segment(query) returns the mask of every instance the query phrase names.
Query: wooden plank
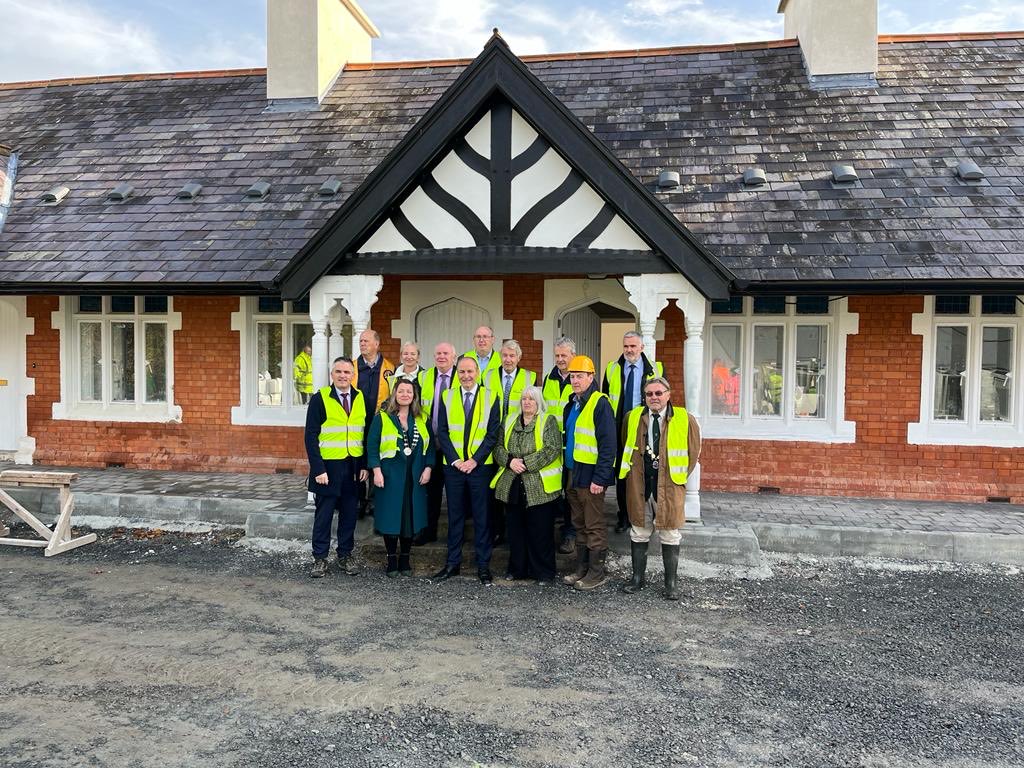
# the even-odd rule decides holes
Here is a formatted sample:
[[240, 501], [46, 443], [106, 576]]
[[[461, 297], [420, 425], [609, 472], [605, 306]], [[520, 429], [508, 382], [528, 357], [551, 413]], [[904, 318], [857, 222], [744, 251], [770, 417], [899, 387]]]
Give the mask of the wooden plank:
[[52, 532], [31, 513], [6, 492], [0, 489], [0, 503], [4, 504], [19, 517], [27, 523], [44, 539], [48, 542], [52, 537]]
[[51, 472], [16, 470], [5, 470], [0, 472], [0, 483], [13, 482], [23, 483], [28, 482], [37, 482], [44, 483], [48, 485], [58, 484], [69, 484], [74, 481], [78, 477], [77, 473], [61, 472]]
[[44, 551], [44, 556], [49, 557], [97, 541], [97, 536], [94, 532], [53, 546], [48, 546]]
[[62, 489], [61, 495], [62, 503], [60, 514], [54, 528], [54, 534], [51, 538], [49, 544], [46, 548], [45, 556], [50, 556], [64, 550], [58, 548], [71, 541], [71, 517], [74, 506], [74, 501], [72, 496], [67, 492]]
[[42, 548], [47, 546], [48, 542], [43, 540], [33, 539], [5, 538], [0, 538], [0, 545], [6, 545], [30, 547], [38, 547]]

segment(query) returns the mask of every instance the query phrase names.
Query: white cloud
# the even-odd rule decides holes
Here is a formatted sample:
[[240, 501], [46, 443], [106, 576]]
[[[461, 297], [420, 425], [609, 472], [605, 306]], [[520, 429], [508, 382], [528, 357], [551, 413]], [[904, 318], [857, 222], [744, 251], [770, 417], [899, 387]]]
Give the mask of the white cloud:
[[1024, 3], [1016, 0], [987, 0], [987, 2], [978, 2], [961, 5], [959, 13], [943, 18], [937, 18], [910, 26], [903, 30], [908, 33], [939, 32], [980, 32], [1024, 29]]

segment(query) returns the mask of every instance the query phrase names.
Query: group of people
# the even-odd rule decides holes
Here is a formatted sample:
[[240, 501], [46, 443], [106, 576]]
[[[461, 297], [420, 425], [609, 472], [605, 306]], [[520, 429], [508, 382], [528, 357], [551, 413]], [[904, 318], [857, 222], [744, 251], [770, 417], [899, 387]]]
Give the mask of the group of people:
[[386, 574], [395, 578], [412, 576], [411, 547], [436, 540], [443, 496], [447, 496], [448, 527], [446, 565], [430, 578], [439, 583], [460, 574], [466, 519], [472, 519], [477, 576], [484, 585], [494, 582], [490, 567], [493, 547], [506, 539], [509, 547], [508, 579], [556, 580], [556, 521], [560, 522], [558, 551], [575, 555], [575, 566], [561, 581], [582, 591], [607, 583], [608, 526], [604, 511], [606, 490], [615, 483], [619, 508], [616, 530], [630, 530], [633, 570], [627, 593], [644, 588], [649, 540], [657, 528], [665, 566], [665, 596], [678, 600], [676, 580], [687, 476], [700, 457], [700, 432], [694, 417], [671, 403], [671, 389], [660, 364], [647, 359], [639, 333], [625, 333], [622, 356], [607, 366], [600, 389], [592, 359], [576, 353], [574, 341], [562, 336], [554, 346], [555, 365], [543, 381], [520, 366], [522, 347], [513, 339], [494, 348], [494, 331], [485, 325], [474, 333], [474, 348], [460, 357], [448, 341], [435, 345], [433, 367], [421, 367], [417, 344], [404, 344], [397, 368], [379, 353], [380, 336], [371, 329], [360, 334], [357, 361], [341, 356], [332, 362], [329, 385], [311, 393], [307, 412], [305, 443], [310, 465], [309, 490], [315, 495], [312, 578], [327, 575], [332, 526], [337, 513], [337, 567], [347, 575], [359, 572], [351, 556], [359, 508], [371, 486], [374, 497], [374, 523], [387, 551]]

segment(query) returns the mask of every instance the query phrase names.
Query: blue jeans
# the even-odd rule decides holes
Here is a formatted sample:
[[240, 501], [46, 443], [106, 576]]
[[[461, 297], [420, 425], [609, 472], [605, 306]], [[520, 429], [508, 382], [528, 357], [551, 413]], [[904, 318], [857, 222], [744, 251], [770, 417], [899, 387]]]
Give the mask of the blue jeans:
[[478, 571], [489, 567], [492, 551], [492, 539], [488, 521], [489, 486], [494, 470], [493, 465], [480, 465], [468, 475], [451, 466], [445, 466], [445, 487], [448, 503], [448, 519], [447, 566], [450, 570], [461, 565], [465, 521], [468, 514], [472, 517], [474, 528], [474, 541]]

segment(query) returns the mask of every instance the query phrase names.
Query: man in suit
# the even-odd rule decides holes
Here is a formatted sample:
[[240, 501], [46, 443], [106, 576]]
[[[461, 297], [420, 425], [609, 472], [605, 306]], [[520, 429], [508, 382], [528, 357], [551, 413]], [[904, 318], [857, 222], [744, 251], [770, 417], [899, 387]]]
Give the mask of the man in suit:
[[492, 542], [488, 523], [489, 487], [494, 468], [491, 453], [501, 433], [499, 397], [479, 384], [479, 369], [475, 359], [462, 356], [456, 367], [460, 387], [444, 392], [438, 420], [437, 444], [445, 458], [445, 489], [448, 500], [448, 544], [446, 566], [431, 578], [435, 581], [444, 581], [460, 573], [465, 520], [468, 514], [473, 519], [478, 578], [486, 586], [494, 581], [489, 567], [492, 551]]
[[308, 490], [315, 494], [315, 509], [312, 535], [313, 567], [310, 573], [311, 578], [321, 578], [326, 575], [334, 513], [338, 512], [338, 569], [350, 576], [359, 572], [351, 557], [357, 514], [357, 482], [364, 483], [368, 475], [365, 463], [365, 431], [367, 420], [367, 405], [361, 392], [351, 385], [356, 372], [353, 361], [345, 356], [334, 360], [331, 371], [331, 384], [313, 394], [307, 408], [304, 441], [310, 468]]
[[[438, 420], [442, 406], [441, 398], [444, 392], [459, 385], [454, 368], [455, 358], [455, 348], [450, 342], [441, 342], [434, 347], [434, 366], [420, 373], [419, 384], [422, 412], [430, 427], [431, 435], [437, 436], [439, 424]], [[419, 546], [436, 541], [445, 483], [444, 460], [443, 452], [437, 450], [436, 459], [427, 488], [427, 526], [415, 538], [414, 543]]]

